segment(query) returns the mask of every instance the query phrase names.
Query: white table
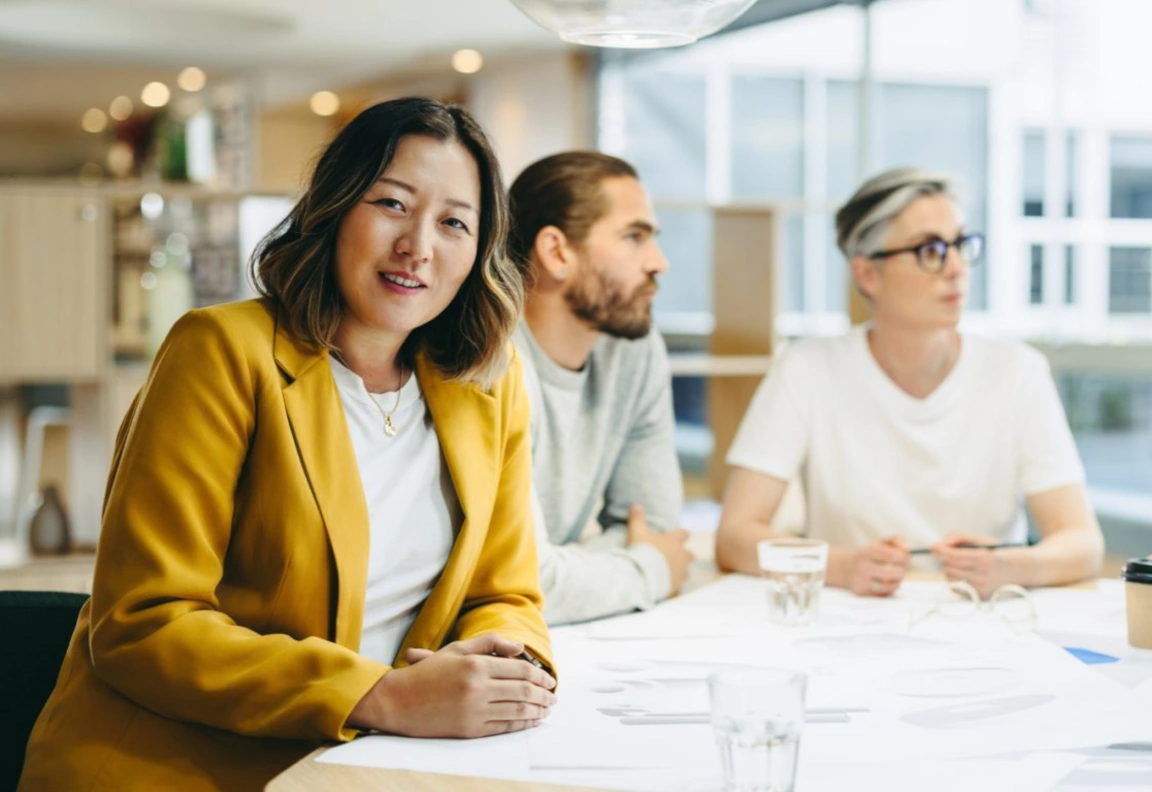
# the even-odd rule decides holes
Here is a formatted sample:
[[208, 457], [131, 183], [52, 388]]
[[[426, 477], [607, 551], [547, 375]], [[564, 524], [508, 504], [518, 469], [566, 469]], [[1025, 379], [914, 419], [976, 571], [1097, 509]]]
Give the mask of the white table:
[[[1035, 594], [1041, 613], [1037, 634], [1064, 646], [1071, 645], [1120, 658], [1118, 662], [1091, 666], [1092, 671], [1110, 679], [1100, 681], [1112, 694], [1114, 686], [1123, 686], [1126, 696], [1143, 698], [1152, 706], [1152, 653], [1129, 648], [1123, 637], [1122, 611], [1118, 611], [1115, 583], [1105, 582], [1099, 591], [1042, 591]], [[275, 780], [267, 789], [278, 792], [338, 785], [347, 789], [423, 789], [449, 792], [468, 789], [527, 789], [515, 782], [326, 763], [318, 760], [319, 752], [306, 758]], [[587, 634], [598, 634], [605, 645], [623, 647], [631, 643], [634, 651], [644, 655], [645, 648], [636, 649], [637, 642], [602, 640], [616, 630], [624, 635], [644, 629], [658, 636], [663, 618], [671, 635], [680, 624], [697, 631], [702, 620], [717, 626], [720, 633], [732, 622], [731, 607], [725, 606], [723, 581], [668, 603], [640, 619], [629, 617], [556, 631], [562, 687], [573, 678], [565, 676], [565, 652], [573, 646], [586, 644]], [[1133, 785], [1100, 786], [1105, 780], [1124, 780], [1123, 767], [1137, 768], [1128, 774], [1144, 772], [1152, 780], [1152, 753], [1098, 751], [1059, 782], [1054, 788], [1063, 792], [1080, 792], [1087, 789], [1113, 789], [1133, 792]], [[584, 770], [565, 773], [537, 772], [523, 777], [538, 783], [561, 780], [571, 783], [596, 783], [598, 774]], [[863, 600], [849, 604], [848, 613], [858, 607], [862, 613], [874, 608], [890, 607], [897, 604]], [[653, 652], [659, 652], [660, 638], [646, 639]], [[707, 566], [696, 570], [696, 579], [708, 579]], [[456, 769], [469, 767], [466, 759], [453, 763]], [[1152, 717], [1145, 739], [1152, 744]], [[840, 591], [828, 600], [846, 596]], [[964, 760], [975, 766], [981, 759]]]

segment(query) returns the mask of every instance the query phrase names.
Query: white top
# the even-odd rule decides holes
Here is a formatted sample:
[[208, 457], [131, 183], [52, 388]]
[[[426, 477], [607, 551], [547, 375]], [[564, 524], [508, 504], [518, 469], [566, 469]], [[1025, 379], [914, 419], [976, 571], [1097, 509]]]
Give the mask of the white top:
[[786, 480], [802, 475], [807, 500], [808, 534], [836, 544], [861, 545], [899, 533], [914, 547], [929, 545], [950, 531], [983, 533], [1010, 542], [1025, 541], [1026, 527], [1019, 507], [1020, 497], [1084, 481], [1084, 472], [1045, 358], [1024, 344], [963, 335], [960, 356], [944, 382], [924, 400], [910, 396], [889, 379], [872, 356], [863, 326], [841, 337], [802, 340], [783, 353], [755, 395], [727, 457], [728, 463]]
[[397, 404], [395, 392], [370, 395], [360, 377], [329, 355], [331, 368], [340, 395], [365, 494], [370, 530], [367, 588], [360, 652], [363, 656], [391, 665], [403, 639], [446, 564], [462, 521], [462, 511], [415, 374], [401, 389], [399, 406], [391, 416], [398, 433], [393, 438], [385, 435], [383, 415], [372, 402], [373, 397], [386, 414]]

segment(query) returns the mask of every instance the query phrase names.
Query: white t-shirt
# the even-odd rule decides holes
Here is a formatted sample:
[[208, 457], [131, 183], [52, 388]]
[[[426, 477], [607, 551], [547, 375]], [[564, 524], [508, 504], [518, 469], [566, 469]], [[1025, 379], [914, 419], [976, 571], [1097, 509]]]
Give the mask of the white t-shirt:
[[860, 546], [898, 533], [913, 547], [929, 545], [950, 531], [974, 532], [1013, 542], [1024, 541], [1026, 529], [1020, 508], [1020, 497], [1084, 481], [1084, 473], [1045, 357], [1024, 344], [963, 335], [959, 357], [945, 381], [924, 400], [903, 392], [874, 361], [863, 326], [842, 337], [801, 340], [783, 353], [757, 391], [727, 457], [728, 463], [788, 481], [801, 475], [806, 494], [808, 534], [836, 544]]
[[360, 377], [330, 356], [331, 369], [340, 395], [365, 494], [369, 517], [370, 539], [366, 600], [360, 649], [361, 655], [391, 665], [402, 641], [445, 566], [462, 521], [462, 511], [416, 377], [411, 375], [400, 391], [400, 404], [391, 417], [398, 433], [393, 437], [385, 435], [383, 415], [372, 403], [373, 396], [387, 414], [396, 404], [396, 392], [369, 395]]

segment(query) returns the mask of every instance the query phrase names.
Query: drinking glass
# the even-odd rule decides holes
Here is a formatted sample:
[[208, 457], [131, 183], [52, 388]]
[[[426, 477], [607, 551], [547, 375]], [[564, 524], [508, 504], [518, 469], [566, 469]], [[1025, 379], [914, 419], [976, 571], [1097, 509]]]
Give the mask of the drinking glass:
[[811, 624], [818, 614], [819, 598], [824, 582], [828, 552], [828, 543], [821, 540], [802, 538], [760, 540], [757, 546], [759, 566], [768, 582], [769, 616], [772, 621], [780, 624], [798, 626]]
[[806, 675], [797, 671], [763, 668], [728, 669], [713, 674], [708, 678], [712, 723], [724, 773], [725, 792], [793, 792], [800, 736], [805, 717]]

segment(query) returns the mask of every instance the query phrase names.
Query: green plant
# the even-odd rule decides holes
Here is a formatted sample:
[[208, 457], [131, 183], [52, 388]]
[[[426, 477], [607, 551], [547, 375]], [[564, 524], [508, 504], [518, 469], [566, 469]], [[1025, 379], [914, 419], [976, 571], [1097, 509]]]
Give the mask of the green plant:
[[1131, 388], [1121, 387], [1104, 388], [1100, 393], [1098, 405], [1099, 423], [1101, 431], [1130, 431], [1133, 427], [1132, 400]]

